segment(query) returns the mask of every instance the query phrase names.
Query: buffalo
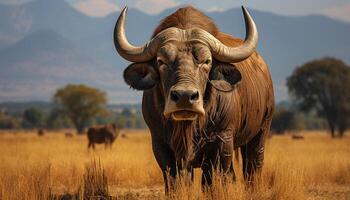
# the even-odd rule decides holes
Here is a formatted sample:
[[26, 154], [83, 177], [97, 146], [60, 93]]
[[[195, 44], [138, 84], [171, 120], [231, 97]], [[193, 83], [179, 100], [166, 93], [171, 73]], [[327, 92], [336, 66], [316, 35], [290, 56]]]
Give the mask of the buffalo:
[[44, 136], [45, 132], [44, 129], [38, 129], [37, 133], [39, 137], [40, 136]]
[[105, 144], [106, 149], [108, 146], [111, 147], [115, 140], [118, 136], [119, 132], [119, 128], [114, 124], [110, 124], [112, 125], [103, 125], [90, 127], [87, 132], [88, 142], [88, 148], [91, 148], [95, 149], [95, 144]]
[[300, 134], [293, 134], [292, 137], [293, 140], [303, 140], [304, 138], [304, 136]]
[[203, 186], [212, 184], [212, 172], [214, 168], [220, 169], [223, 174], [234, 174], [233, 161], [233, 151], [241, 148], [244, 178], [249, 182], [253, 181], [254, 173], [260, 171], [263, 165], [265, 140], [269, 132], [274, 108], [274, 97], [272, 81], [268, 67], [259, 53], [255, 50], [258, 42], [258, 32], [254, 21], [246, 8], [242, 7], [246, 28], [246, 37], [244, 41], [219, 31], [214, 22], [201, 12], [190, 6], [178, 9], [178, 10], [164, 19], [155, 29], [151, 39], [145, 44], [141, 46], [133, 46], [127, 39], [125, 31], [125, 21], [127, 8], [123, 9], [116, 23], [114, 33], [114, 41], [115, 47], [120, 56], [133, 63], [126, 68], [123, 75], [126, 83], [134, 89], [143, 91], [142, 108], [142, 113], [151, 133], [153, 153], [164, 176], [166, 191], [172, 188], [175, 178], [183, 171], [187, 171], [191, 176], [194, 168], [202, 168], [202, 182]]
[[65, 135], [66, 138], [72, 138], [74, 136], [73, 133], [69, 132], [66, 132]]

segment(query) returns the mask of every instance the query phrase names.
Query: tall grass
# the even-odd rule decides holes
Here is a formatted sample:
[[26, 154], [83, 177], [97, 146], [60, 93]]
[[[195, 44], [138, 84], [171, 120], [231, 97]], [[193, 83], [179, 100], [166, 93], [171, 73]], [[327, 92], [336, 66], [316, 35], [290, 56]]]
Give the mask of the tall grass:
[[[57, 133], [49, 133], [42, 137], [38, 137], [35, 133], [0, 133], [0, 199], [6, 200], [27, 199], [59, 199], [63, 197], [74, 199], [95, 198], [101, 197], [106, 198], [114, 197], [120, 199], [164, 199], [163, 178], [152, 153], [149, 134], [143, 134], [147, 131], [138, 131], [141, 133], [136, 135], [136, 131], [131, 131], [126, 138], [119, 138], [110, 150], [105, 150], [103, 145], [97, 147], [97, 151], [88, 151], [86, 136], [76, 136], [72, 138], [65, 138], [63, 134]], [[247, 186], [243, 180], [241, 166], [235, 162], [235, 171], [238, 180], [234, 182], [230, 179], [224, 179], [216, 172], [213, 176], [213, 187], [203, 191], [200, 182], [200, 170], [195, 170], [195, 179], [193, 184], [189, 184], [186, 178], [180, 178], [176, 184], [172, 199], [282, 199], [350, 199], [350, 138], [338, 139], [332, 139], [324, 133], [308, 133], [304, 140], [292, 140], [290, 136], [276, 136], [267, 141], [264, 167], [261, 175], [253, 186]]]
[[107, 177], [105, 173], [105, 171], [101, 165], [101, 162], [95, 160], [90, 163], [86, 165], [86, 171], [84, 175], [84, 177], [83, 194], [84, 198], [93, 199], [106, 199], [110, 198], [110, 196], [108, 190], [108, 182]]

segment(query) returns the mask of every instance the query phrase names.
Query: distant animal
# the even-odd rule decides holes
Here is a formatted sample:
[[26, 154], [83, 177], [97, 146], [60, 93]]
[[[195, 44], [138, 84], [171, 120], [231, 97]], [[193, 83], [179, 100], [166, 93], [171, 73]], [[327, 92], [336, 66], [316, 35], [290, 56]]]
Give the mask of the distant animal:
[[121, 134], [122, 139], [123, 138], [127, 138], [127, 135], [125, 134]]
[[117, 137], [118, 137], [119, 132], [119, 128], [114, 124], [110, 124], [112, 125], [103, 125], [90, 127], [87, 132], [88, 142], [88, 148], [92, 148], [95, 149], [95, 144], [105, 144], [105, 147], [112, 147], [112, 145]]
[[43, 129], [38, 129], [37, 133], [39, 137], [40, 136], [43, 136], [45, 133]]
[[72, 138], [73, 136], [74, 135], [70, 132], [66, 132], [65, 135], [66, 138]]
[[256, 26], [248, 11], [242, 6], [246, 27], [246, 37], [245, 42], [219, 31], [215, 23], [201, 12], [190, 6], [180, 9], [164, 19], [160, 23], [153, 33], [152, 39], [142, 46], [134, 46], [129, 43], [125, 31], [125, 22], [127, 7], [122, 11], [117, 21], [114, 31], [114, 42], [117, 52], [125, 59], [133, 63], [124, 70], [124, 80], [131, 87], [138, 90], [143, 90], [142, 108], [143, 116], [151, 132], [153, 152], [160, 168], [163, 172], [166, 191], [172, 188], [175, 179], [182, 170], [186, 170], [191, 174], [194, 168], [202, 168], [202, 185], [212, 185], [212, 170], [217, 167], [225, 174], [234, 174], [233, 161], [233, 149], [241, 148], [244, 178], [248, 181], [253, 180], [254, 172], [259, 172], [263, 165], [265, 140], [269, 132], [274, 108], [274, 97], [272, 81], [268, 67], [261, 56], [255, 51], [258, 40], [258, 34]]
[[304, 136], [299, 134], [293, 134], [292, 137], [292, 139], [297, 140], [303, 140], [304, 138]]

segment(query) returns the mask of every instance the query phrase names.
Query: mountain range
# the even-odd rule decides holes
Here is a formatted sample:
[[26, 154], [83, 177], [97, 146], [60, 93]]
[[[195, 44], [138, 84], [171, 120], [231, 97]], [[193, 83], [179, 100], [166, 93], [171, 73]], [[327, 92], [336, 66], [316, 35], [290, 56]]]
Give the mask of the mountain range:
[[[130, 90], [122, 80], [122, 71], [129, 64], [116, 54], [112, 41], [114, 24], [119, 13], [114, 13], [105, 17], [95, 18], [87, 16], [77, 11], [63, 0], [38, 0], [16, 6], [0, 5], [0, 102], [9, 101], [48, 101], [57, 89], [69, 83], [81, 83], [100, 88], [106, 91], [111, 103], [135, 103], [141, 101], [141, 92]], [[274, 83], [277, 101], [287, 98], [287, 91], [285, 85], [285, 80], [296, 67], [309, 60], [325, 56], [335, 56], [350, 64], [350, 39], [350, 24], [320, 15], [297, 16], [283, 16], [256, 10], [251, 10], [252, 15], [256, 22], [259, 32], [259, 43], [258, 50], [269, 64]], [[134, 9], [129, 9], [127, 20], [126, 29], [129, 40], [136, 45], [142, 44], [149, 39], [154, 28], [164, 17], [174, 12], [178, 8], [171, 8], [157, 15], [149, 15]], [[244, 38], [245, 31], [243, 17], [240, 9], [236, 8], [220, 12], [205, 13], [214, 20], [222, 32], [228, 33], [240, 38]]]

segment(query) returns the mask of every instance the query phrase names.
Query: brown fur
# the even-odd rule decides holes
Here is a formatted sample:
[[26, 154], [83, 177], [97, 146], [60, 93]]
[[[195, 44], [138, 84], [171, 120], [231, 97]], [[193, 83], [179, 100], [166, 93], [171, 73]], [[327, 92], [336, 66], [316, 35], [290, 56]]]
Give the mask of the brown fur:
[[72, 138], [73, 137], [73, 133], [69, 132], [66, 132], [65, 135], [66, 138]]
[[171, 138], [170, 145], [176, 154], [177, 161], [181, 162], [181, 158], [187, 161], [192, 159], [194, 155], [193, 154], [192, 139], [197, 127], [196, 122], [188, 121], [183, 121], [185, 122], [180, 122], [174, 123], [174, 126]]
[[304, 136], [299, 134], [293, 134], [292, 137], [292, 139], [297, 140], [303, 140], [304, 138]]
[[104, 144], [107, 146], [111, 146], [115, 140], [118, 136], [119, 132], [119, 130], [113, 123], [112, 125], [94, 126], [89, 128], [87, 134], [89, 145], [88, 143], [88, 148], [93, 147], [91, 148], [95, 148], [95, 144]]
[[194, 28], [194, 27], [203, 29], [210, 33], [214, 36], [216, 36], [218, 32], [218, 30], [215, 24], [210, 18], [206, 16], [201, 12], [194, 8], [190, 6], [186, 6], [188, 7], [181, 8], [176, 11], [176, 12], [169, 16], [164, 19], [155, 30], [152, 37], [153, 37], [163, 30], [164, 30], [171, 27], [176, 27], [182, 29], [187, 29]]

